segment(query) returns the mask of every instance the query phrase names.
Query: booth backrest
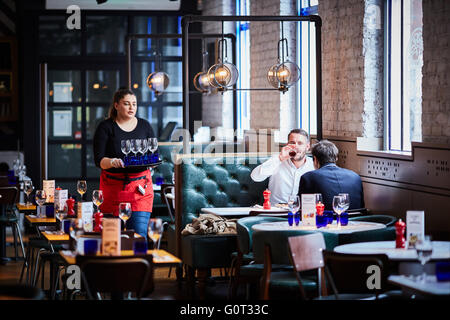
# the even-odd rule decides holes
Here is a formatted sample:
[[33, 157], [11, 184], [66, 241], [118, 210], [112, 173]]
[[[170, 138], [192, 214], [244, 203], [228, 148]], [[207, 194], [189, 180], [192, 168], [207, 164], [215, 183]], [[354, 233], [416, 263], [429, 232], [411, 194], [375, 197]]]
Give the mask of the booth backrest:
[[210, 207], [235, 207], [250, 206], [263, 203], [263, 191], [268, 187], [268, 179], [262, 182], [254, 182], [249, 175], [254, 168], [268, 159], [271, 154], [263, 153], [228, 153], [224, 154], [181, 155], [176, 159], [175, 170], [175, 177], [176, 181], [175, 194], [176, 203], [175, 224], [176, 234], [179, 238], [183, 228], [201, 213], [201, 208]]
[[[169, 184], [172, 183], [172, 177], [174, 173], [174, 162], [177, 155], [183, 154], [183, 142], [160, 142], [158, 146], [158, 152], [163, 163], [153, 169], [152, 180], [155, 184], [157, 178], [163, 178], [163, 183]], [[226, 150], [232, 150], [232, 152], [236, 151], [242, 145], [235, 143], [216, 143], [212, 142], [208, 144], [204, 143], [190, 143], [189, 146], [191, 154], [200, 154], [205, 151], [212, 153], [219, 152], [221, 153]], [[165, 208], [166, 206], [161, 198], [161, 194], [156, 191], [153, 203], [155, 208], [161, 207]]]

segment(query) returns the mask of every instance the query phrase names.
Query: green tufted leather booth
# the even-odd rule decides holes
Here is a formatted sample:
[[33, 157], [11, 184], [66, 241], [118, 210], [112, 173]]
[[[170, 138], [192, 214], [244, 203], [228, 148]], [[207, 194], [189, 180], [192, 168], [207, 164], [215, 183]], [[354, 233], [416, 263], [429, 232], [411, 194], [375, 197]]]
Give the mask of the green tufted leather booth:
[[[183, 154], [183, 142], [159, 142], [157, 152], [158, 152], [163, 163], [153, 169], [152, 180], [155, 185], [157, 177], [162, 177], [165, 184], [171, 184], [174, 171], [174, 161], [178, 154]], [[215, 142], [207, 143], [197, 143], [191, 142], [189, 145], [190, 152], [193, 154], [202, 152], [206, 150], [207, 151], [213, 153], [228, 149], [235, 150], [242, 146], [235, 143], [213, 143]], [[157, 216], [161, 218], [165, 221], [170, 221], [170, 218], [167, 213], [167, 207], [161, 197], [161, 193], [157, 191], [154, 192], [153, 210], [152, 215], [153, 217]]]
[[255, 167], [268, 159], [271, 154], [241, 153], [219, 154], [179, 155], [176, 161], [175, 170], [176, 187], [175, 189], [176, 209], [175, 215], [176, 219], [175, 227], [168, 230], [169, 251], [174, 252], [187, 266], [191, 273], [198, 271], [200, 295], [202, 295], [209, 268], [229, 267], [231, 263], [231, 255], [236, 249], [236, 235], [195, 235], [181, 236], [181, 232], [185, 226], [201, 213], [201, 208], [208, 207], [234, 207], [251, 206], [257, 203], [262, 204], [263, 200], [262, 192], [267, 188], [268, 180], [261, 182], [254, 182], [249, 175]]

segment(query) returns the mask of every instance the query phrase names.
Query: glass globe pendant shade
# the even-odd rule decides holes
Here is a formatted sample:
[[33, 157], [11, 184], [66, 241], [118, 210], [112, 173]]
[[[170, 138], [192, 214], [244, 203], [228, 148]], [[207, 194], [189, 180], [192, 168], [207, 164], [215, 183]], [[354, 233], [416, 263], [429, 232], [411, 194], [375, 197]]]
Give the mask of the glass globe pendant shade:
[[205, 93], [210, 93], [210, 92], [212, 88], [211, 84], [210, 84], [207, 72], [198, 72], [194, 78], [194, 85], [196, 89], [200, 92]]
[[150, 90], [154, 91], [156, 95], [159, 95], [163, 93], [168, 86], [169, 84], [169, 79], [168, 75], [164, 72], [152, 72], [148, 77], [146, 82], [148, 87], [150, 88]]
[[216, 88], [221, 89], [225, 89], [234, 85], [237, 81], [239, 73], [235, 65], [227, 62], [222, 63], [218, 63], [210, 67], [208, 71], [208, 78], [210, 85]]
[[281, 91], [287, 91], [287, 89], [293, 85], [299, 80], [300, 76], [300, 68], [295, 63], [288, 61], [273, 65], [269, 70], [267, 76], [268, 81], [271, 86], [280, 90]]

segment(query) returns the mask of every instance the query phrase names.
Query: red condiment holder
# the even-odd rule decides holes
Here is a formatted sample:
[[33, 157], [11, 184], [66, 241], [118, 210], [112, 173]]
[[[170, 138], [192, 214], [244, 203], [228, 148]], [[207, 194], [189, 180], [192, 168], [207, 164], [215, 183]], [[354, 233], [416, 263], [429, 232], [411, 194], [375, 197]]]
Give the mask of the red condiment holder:
[[271, 191], [267, 189], [263, 192], [264, 201], [263, 206], [264, 209], [271, 209], [271, 205], [270, 200]]
[[71, 197], [67, 200], [66, 199], [67, 209], [67, 216], [69, 217], [73, 217], [75, 216], [75, 212], [74, 208], [75, 204], [75, 200]]
[[324, 204], [319, 201], [316, 205], [316, 211], [317, 215], [322, 216], [324, 211]]
[[395, 223], [396, 233], [396, 248], [405, 248], [406, 246], [406, 240], [404, 234], [405, 234], [406, 224], [400, 219]]

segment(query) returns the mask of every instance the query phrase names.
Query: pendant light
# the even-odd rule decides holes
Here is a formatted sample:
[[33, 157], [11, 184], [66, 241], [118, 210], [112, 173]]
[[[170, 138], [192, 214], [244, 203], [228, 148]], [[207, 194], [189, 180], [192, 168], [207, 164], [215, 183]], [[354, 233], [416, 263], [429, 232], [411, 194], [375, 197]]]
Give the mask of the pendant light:
[[228, 87], [232, 87], [236, 83], [239, 76], [239, 73], [235, 65], [227, 61], [227, 43], [224, 37], [224, 21], [222, 21], [222, 39], [218, 41], [218, 58], [217, 63], [210, 67], [208, 71], [208, 80], [210, 85], [222, 92], [226, 91]]
[[[281, 22], [282, 38], [278, 42], [278, 63], [270, 67], [267, 74], [267, 78], [270, 85], [276, 88], [284, 93], [293, 85], [299, 80], [300, 76], [300, 69], [296, 63], [289, 61], [288, 56], [288, 44], [287, 40], [284, 36], [283, 22]], [[281, 46], [281, 57], [280, 54], [280, 44]], [[285, 58], [285, 48], [286, 50], [286, 61]]]
[[202, 44], [202, 71], [198, 72], [194, 78], [193, 83], [194, 81], [194, 86], [198, 91], [204, 93], [202, 94], [207, 94], [211, 93], [212, 87], [210, 83], [209, 84], [207, 67], [208, 61], [208, 53], [206, 49], [205, 40], [206, 39], [203, 39]]
[[159, 50], [159, 39], [157, 42], [156, 64], [155, 72], [153, 72], [148, 76], [146, 81], [147, 85], [157, 96], [162, 94], [168, 86], [170, 81], [168, 76], [167, 73], [158, 70], [161, 70], [161, 54]]

